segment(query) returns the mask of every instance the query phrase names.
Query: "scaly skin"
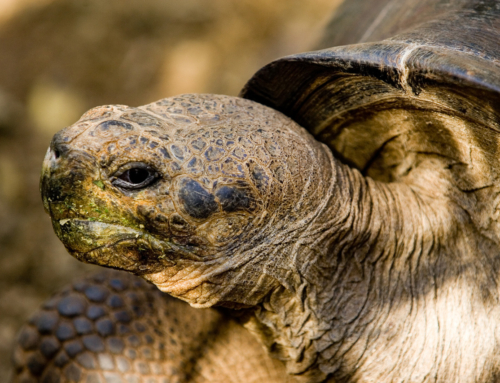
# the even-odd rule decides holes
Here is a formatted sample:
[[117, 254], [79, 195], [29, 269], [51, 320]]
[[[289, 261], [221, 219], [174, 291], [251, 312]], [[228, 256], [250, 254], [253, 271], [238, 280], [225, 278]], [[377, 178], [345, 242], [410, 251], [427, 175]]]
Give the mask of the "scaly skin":
[[115, 271], [105, 271], [77, 281], [49, 299], [21, 330], [13, 356], [15, 371], [14, 383], [25, 383], [29, 382], [58, 383], [80, 382], [89, 383], [119, 382], [136, 383], [292, 383], [292, 379], [287, 379], [283, 366], [263, 353], [262, 346], [234, 321], [213, 309], [197, 310], [180, 301], [160, 292], [153, 286], [127, 273]]
[[[272, 356], [284, 361], [288, 372], [304, 382], [337, 381], [488, 382], [497, 374], [495, 324], [487, 316], [498, 315], [497, 264], [490, 256], [499, 250], [491, 241], [478, 235], [470, 218], [452, 197], [449, 173], [432, 160], [423, 163], [400, 183], [381, 183], [362, 176], [358, 171], [340, 163], [325, 146], [315, 141], [305, 130], [281, 114], [256, 103], [232, 97], [209, 95], [183, 95], [137, 108], [111, 105], [90, 110], [78, 122], [56, 134], [45, 159], [41, 185], [45, 208], [52, 216], [54, 229], [71, 254], [82, 261], [126, 270], [142, 276], [162, 290], [199, 308], [220, 306], [237, 310], [239, 320], [265, 344]], [[133, 181], [132, 171], [142, 174]], [[474, 315], [475, 321], [461, 320]]]

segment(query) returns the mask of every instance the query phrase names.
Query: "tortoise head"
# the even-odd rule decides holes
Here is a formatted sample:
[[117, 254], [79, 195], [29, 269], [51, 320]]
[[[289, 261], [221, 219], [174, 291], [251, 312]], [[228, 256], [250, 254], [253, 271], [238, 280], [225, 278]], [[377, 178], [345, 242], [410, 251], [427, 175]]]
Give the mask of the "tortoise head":
[[51, 215], [54, 230], [71, 254], [81, 261], [131, 271], [155, 283], [163, 290], [199, 306], [233, 302], [244, 305], [255, 304], [273, 285], [274, 279], [262, 277], [260, 271], [270, 262], [269, 255], [281, 231], [290, 229], [290, 222], [308, 219], [308, 212], [316, 210], [318, 199], [302, 198], [304, 194], [316, 195], [327, 168], [320, 163], [328, 160], [322, 147], [294, 122], [277, 112], [254, 102], [232, 97], [208, 95], [184, 95], [136, 108], [121, 106], [103, 106], [88, 111], [78, 122], [56, 134], [45, 157], [41, 182], [41, 189], [45, 209]]

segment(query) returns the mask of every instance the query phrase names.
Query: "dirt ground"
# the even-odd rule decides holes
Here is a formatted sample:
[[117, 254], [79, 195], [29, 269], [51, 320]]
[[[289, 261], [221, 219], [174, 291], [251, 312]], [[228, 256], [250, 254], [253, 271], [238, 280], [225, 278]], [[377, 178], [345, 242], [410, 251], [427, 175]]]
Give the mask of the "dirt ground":
[[277, 57], [312, 49], [331, 13], [341, 0], [187, 0], [179, 1], [157, 0], [0, 0], [0, 381], [6, 381], [10, 367], [10, 350], [21, 325], [50, 294], [81, 274], [91, 272], [95, 267], [81, 264], [68, 255], [53, 233], [49, 218], [43, 211], [38, 185], [41, 164], [52, 135], [63, 127], [76, 121], [85, 110], [101, 104], [124, 104], [136, 106], [179, 93], [203, 92], [236, 95], [250, 76], [263, 65]]

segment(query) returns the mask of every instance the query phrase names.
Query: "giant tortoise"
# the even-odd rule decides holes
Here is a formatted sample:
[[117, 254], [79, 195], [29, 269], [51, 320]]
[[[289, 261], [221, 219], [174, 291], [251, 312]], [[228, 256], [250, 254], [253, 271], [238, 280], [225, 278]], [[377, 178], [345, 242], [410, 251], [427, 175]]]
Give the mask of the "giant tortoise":
[[14, 356], [17, 382], [494, 382], [500, 380], [500, 158], [500, 3], [492, 0], [351, 0], [342, 5], [333, 18], [319, 50], [286, 57], [268, 64], [251, 78], [238, 97], [186, 94], [138, 107], [110, 105], [91, 109], [79, 121], [56, 134], [44, 160], [41, 188], [45, 209], [51, 216], [55, 232], [72, 255], [82, 261], [131, 272], [142, 279], [112, 270], [74, 283], [46, 303], [21, 332]]

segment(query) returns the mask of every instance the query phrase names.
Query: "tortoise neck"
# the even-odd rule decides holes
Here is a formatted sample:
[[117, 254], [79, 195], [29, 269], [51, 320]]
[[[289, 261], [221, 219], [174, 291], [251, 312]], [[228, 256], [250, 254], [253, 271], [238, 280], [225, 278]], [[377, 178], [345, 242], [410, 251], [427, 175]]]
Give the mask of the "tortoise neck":
[[[458, 364], [478, 366], [466, 372], [471, 380], [478, 379], [490, 353], [497, 345], [492, 337], [473, 353], [467, 352], [467, 347], [457, 333], [485, 335], [492, 330], [485, 315], [483, 324], [463, 322], [459, 319], [480, 311], [486, 312], [487, 301], [470, 303], [470, 295], [482, 293], [460, 275], [466, 268], [464, 275], [477, 271], [475, 252], [480, 251], [476, 233], [471, 230], [463, 210], [440, 193], [429, 196], [421, 195], [410, 185], [403, 183], [382, 183], [363, 176], [358, 171], [331, 159], [332, 186], [325, 189], [325, 203], [315, 217], [300, 234], [287, 253], [288, 265], [277, 278], [280, 284], [257, 308], [247, 327], [259, 335], [275, 358], [284, 359], [288, 371], [309, 382], [322, 381], [329, 375], [343, 380], [347, 375], [384, 381], [406, 379], [423, 382], [449, 368], [437, 362], [453, 354], [459, 355]], [[392, 371], [383, 371], [384, 357], [400, 361]], [[488, 288], [488, 298], [498, 306], [498, 294], [495, 288]], [[451, 318], [458, 320], [450, 329], [440, 329], [440, 323]], [[453, 305], [446, 301], [450, 287], [456, 291]], [[484, 273], [478, 276], [489, 280], [496, 277], [482, 266]], [[457, 368], [456, 381], [467, 379]], [[478, 363], [467, 360], [470, 354], [477, 356]], [[449, 348], [443, 352], [442, 342], [448, 342]], [[410, 363], [416, 366], [413, 370], [407, 368]], [[487, 263], [487, 254], [482, 261]]]

